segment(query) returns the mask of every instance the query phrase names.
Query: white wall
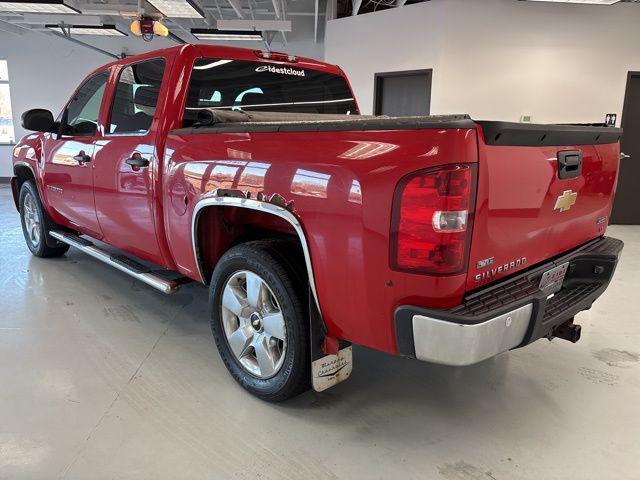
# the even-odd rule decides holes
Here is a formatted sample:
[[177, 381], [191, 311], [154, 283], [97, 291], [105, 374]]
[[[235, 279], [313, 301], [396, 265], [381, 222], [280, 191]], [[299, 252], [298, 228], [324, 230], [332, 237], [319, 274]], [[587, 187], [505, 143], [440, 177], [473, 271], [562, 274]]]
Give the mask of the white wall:
[[[87, 48], [47, 34], [28, 32], [22, 35], [13, 35], [0, 31], [0, 58], [7, 60], [9, 69], [12, 110], [17, 139], [23, 136], [26, 132], [20, 128], [20, 117], [23, 112], [31, 108], [46, 108], [57, 114], [83, 77], [92, 70], [114, 59]], [[276, 37], [271, 47], [275, 50], [313, 58], [322, 58], [324, 49], [322, 42], [315, 43], [313, 37], [313, 17], [307, 16], [292, 17], [293, 31], [287, 35], [288, 44], [284, 45], [280, 36]], [[106, 39], [93, 37], [87, 42], [118, 55], [124, 46], [129, 54], [176, 45], [175, 42], [165, 39], [156, 39], [148, 43], [133, 37]], [[12, 146], [0, 145], [0, 177], [12, 177], [11, 158]], [[259, 49], [265, 48], [261, 42], [236, 42], [224, 44]]]
[[531, 114], [534, 122], [604, 122], [604, 114], [616, 112], [621, 115], [627, 72], [640, 69], [640, 5], [630, 3], [605, 6], [528, 2], [512, 0], [433, 0], [429, 2], [328, 22], [325, 40], [325, 61], [341, 65], [350, 77], [364, 113], [371, 113], [373, 104], [373, 78], [375, 72], [433, 68], [432, 114], [467, 113], [476, 118], [518, 121], [523, 114]]

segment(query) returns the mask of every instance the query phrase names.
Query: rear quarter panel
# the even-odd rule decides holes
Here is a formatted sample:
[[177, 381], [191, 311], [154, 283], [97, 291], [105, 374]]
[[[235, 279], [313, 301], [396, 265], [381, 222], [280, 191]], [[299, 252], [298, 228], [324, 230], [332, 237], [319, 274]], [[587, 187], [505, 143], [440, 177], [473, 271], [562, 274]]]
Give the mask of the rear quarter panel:
[[269, 195], [277, 193], [294, 203], [293, 211], [303, 226], [309, 247], [321, 310], [330, 335], [391, 353], [396, 353], [393, 312], [399, 305], [408, 304], [444, 309], [459, 303], [465, 288], [466, 274], [437, 277], [396, 272], [389, 269], [389, 238], [393, 193], [398, 181], [408, 173], [442, 164], [477, 161], [476, 130], [465, 128], [402, 131], [169, 134], [166, 145], [165, 212], [168, 239], [176, 264], [183, 273], [194, 278], [199, 276], [192, 249], [191, 220], [194, 206], [203, 195], [218, 188], [243, 190], [253, 197], [260, 192]]

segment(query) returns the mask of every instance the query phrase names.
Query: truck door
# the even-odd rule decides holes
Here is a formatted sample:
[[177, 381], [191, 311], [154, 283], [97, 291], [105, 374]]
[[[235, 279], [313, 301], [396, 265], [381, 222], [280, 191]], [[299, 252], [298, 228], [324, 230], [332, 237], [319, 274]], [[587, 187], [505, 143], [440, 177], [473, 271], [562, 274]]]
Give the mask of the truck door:
[[[154, 214], [155, 183], [159, 178], [157, 154], [155, 146], [160, 121], [155, 114], [161, 91], [166, 62], [164, 58], [155, 58], [134, 63], [118, 65], [116, 73], [117, 80], [105, 126], [105, 135], [95, 142], [93, 175], [96, 211], [105, 242], [154, 263], [163, 264], [156, 232]], [[162, 191], [158, 185], [157, 192]]]
[[94, 151], [94, 142], [98, 133], [98, 118], [103, 96], [110, 72], [106, 70], [91, 76], [75, 93], [62, 114], [60, 134], [47, 135], [44, 145], [44, 156], [45, 160], [44, 177], [47, 201], [52, 208], [79, 230], [95, 238], [101, 238], [101, 231], [97, 220], [93, 193], [92, 166]]

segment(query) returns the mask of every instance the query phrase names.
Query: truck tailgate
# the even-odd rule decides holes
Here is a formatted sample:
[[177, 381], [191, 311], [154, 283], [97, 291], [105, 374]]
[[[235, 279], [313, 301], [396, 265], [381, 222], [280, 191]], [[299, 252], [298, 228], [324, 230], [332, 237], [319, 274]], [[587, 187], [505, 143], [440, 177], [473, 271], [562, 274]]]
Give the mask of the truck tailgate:
[[618, 171], [620, 129], [601, 127], [512, 124], [501, 122], [478, 122], [482, 133], [478, 136], [479, 148], [478, 190], [466, 290], [472, 290], [558, 255], [604, 234], [611, 209]]

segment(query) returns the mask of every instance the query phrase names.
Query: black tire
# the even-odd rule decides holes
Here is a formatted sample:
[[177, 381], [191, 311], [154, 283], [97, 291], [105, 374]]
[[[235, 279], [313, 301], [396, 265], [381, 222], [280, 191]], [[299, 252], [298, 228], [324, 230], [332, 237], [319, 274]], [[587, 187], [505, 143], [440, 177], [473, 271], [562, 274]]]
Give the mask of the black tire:
[[[299, 257], [296, 247], [289, 242], [274, 239], [248, 242], [234, 247], [226, 252], [218, 262], [213, 272], [210, 287], [210, 304], [212, 333], [221, 357], [230, 373], [241, 386], [263, 400], [274, 402], [284, 401], [310, 389], [310, 354], [309, 327], [305, 296], [307, 284], [301, 285], [302, 277], [299, 272]], [[225, 287], [234, 274], [244, 271], [254, 272], [264, 280], [275, 298], [283, 317], [286, 330], [286, 345], [281, 366], [272, 378], [259, 378], [248, 371], [230, 349], [223, 323], [222, 298]]]
[[[19, 198], [20, 214], [22, 229], [26, 244], [33, 255], [44, 258], [57, 257], [65, 254], [69, 250], [69, 245], [61, 243], [49, 236], [49, 233], [55, 225], [47, 214], [42, 205], [36, 186], [32, 180], [27, 180], [22, 185]], [[38, 232], [37, 239], [29, 233], [27, 225], [29, 215], [34, 215], [38, 220]]]

